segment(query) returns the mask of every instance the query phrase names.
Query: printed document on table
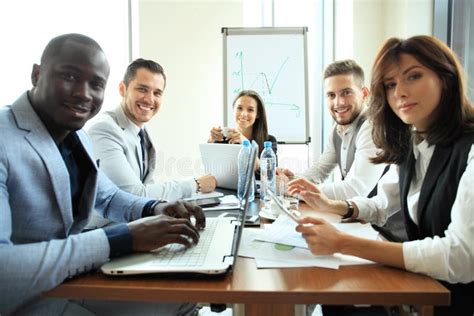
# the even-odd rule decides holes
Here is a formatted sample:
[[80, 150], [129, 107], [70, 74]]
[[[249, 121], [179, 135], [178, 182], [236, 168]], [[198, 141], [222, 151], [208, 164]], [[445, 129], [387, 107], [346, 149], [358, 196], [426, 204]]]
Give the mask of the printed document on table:
[[[254, 258], [255, 263], [258, 269], [284, 268], [288, 268], [309, 267], [315, 267], [314, 263], [297, 262], [283, 261]], [[322, 266], [323, 268], [338, 269], [338, 268], [331, 266]]]
[[340, 260], [332, 256], [313, 256], [309, 250], [292, 246], [259, 241], [257, 237], [265, 231], [263, 229], [245, 228], [243, 232], [242, 238], [239, 251], [239, 256], [254, 258], [258, 268], [279, 268], [302, 267], [321, 267], [333, 269], [338, 269]]
[[267, 225], [265, 230], [255, 238], [259, 240], [274, 243], [278, 243], [303, 248], [308, 248], [306, 242], [300, 233], [294, 229], [298, 225], [288, 217], [284, 215], [280, 215], [271, 225]]
[[[258, 240], [289, 245], [304, 248], [308, 248], [306, 242], [300, 233], [295, 230], [297, 224], [286, 216], [279, 216], [274, 222], [265, 229], [263, 233], [258, 236]], [[344, 232], [355, 236], [373, 240], [376, 240], [378, 236], [378, 232], [374, 230], [370, 224], [352, 223], [330, 223], [335, 226], [335, 228]]]
[[375, 262], [369, 260], [354, 256], [341, 254], [336, 252], [333, 256], [337, 259], [340, 266], [349, 265], [358, 265], [371, 264], [375, 264]]
[[[270, 225], [266, 225], [262, 233], [255, 236], [255, 239], [268, 242], [269, 243], [275, 243], [308, 249], [308, 247], [305, 240], [300, 233], [295, 231], [296, 224], [292, 220], [285, 216], [280, 216]], [[374, 230], [370, 224], [352, 223], [332, 223], [337, 229], [349, 234], [359, 237], [375, 240], [378, 238], [378, 232]], [[339, 265], [348, 265], [371, 264], [374, 262], [368, 260], [353, 256], [336, 253], [331, 256], [317, 256], [317, 258], [326, 257], [330, 258]], [[316, 257], [311, 254], [308, 250], [312, 257]]]

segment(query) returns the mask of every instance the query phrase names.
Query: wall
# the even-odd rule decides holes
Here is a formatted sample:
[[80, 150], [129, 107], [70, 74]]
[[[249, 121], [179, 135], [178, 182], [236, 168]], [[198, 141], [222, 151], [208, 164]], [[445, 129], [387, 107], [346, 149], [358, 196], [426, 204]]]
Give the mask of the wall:
[[[364, 70], [366, 75], [366, 85], [369, 85], [370, 70], [377, 50], [385, 35], [384, 29], [386, 28], [386, 24], [392, 25], [396, 24], [392, 22], [388, 23], [386, 16], [385, 18], [384, 8], [392, 0], [379, 1], [381, 0], [356, 0], [354, 3], [354, 25], [353, 29], [354, 33], [354, 58]], [[398, 0], [399, 2], [404, 0]]]
[[[127, 0], [83, 0], [79, 1], [45, 0], [40, 1], [26, 0], [0, 1], [0, 38], [2, 42], [2, 48], [0, 62], [2, 73], [0, 80], [1, 91], [0, 96], [0, 106], [10, 104], [18, 98], [20, 94], [31, 88], [31, 74], [33, 63], [39, 63], [42, 52], [49, 40], [58, 35], [68, 33], [81, 33], [93, 38], [101, 45], [107, 56], [111, 69], [107, 86], [103, 108], [117, 104], [120, 100], [117, 88], [129, 59], [127, 29], [128, 29]], [[104, 19], [104, 12], [109, 12], [111, 6], [115, 7], [112, 13]], [[83, 17], [87, 15], [87, 22]]]
[[354, 35], [355, 31], [354, 26], [354, 22], [357, 17], [354, 16], [354, 6], [356, 1], [340, 0], [334, 0], [334, 60], [340, 60], [350, 58], [354, 55]]
[[164, 67], [167, 81], [162, 107], [160, 111], [149, 124], [158, 150], [158, 174], [160, 179], [189, 177], [203, 172], [200, 165], [198, 144], [206, 142], [211, 127], [222, 124], [223, 119], [222, 68], [222, 42], [221, 27], [240, 27], [242, 22], [242, 1], [162, 1], [140, 0], [139, 5], [139, 57], [155, 59]]
[[360, 63], [366, 73], [366, 84], [370, 84], [370, 72], [375, 55], [379, 47], [385, 39], [395, 36], [405, 38], [415, 35], [432, 35], [433, 26], [433, 0], [353, 0], [353, 33], [354, 53], [353, 58]]
[[[201, 173], [198, 144], [206, 141], [210, 127], [221, 124], [223, 116], [222, 95], [222, 42], [221, 27], [262, 26], [255, 22], [256, 16], [263, 16], [262, 12], [255, 9], [257, 0], [177, 0], [138, 0], [139, 56], [156, 60], [162, 64], [168, 77], [168, 81], [162, 108], [149, 125], [158, 148], [159, 166], [157, 173], [160, 179], [189, 177]], [[334, 59], [353, 58], [359, 62], [366, 72], [366, 84], [370, 83], [370, 70], [375, 53], [382, 42], [389, 36], [407, 37], [416, 34], [432, 34], [433, 0], [333, 0], [319, 0], [327, 7], [334, 5]], [[278, 26], [293, 25], [288, 10], [283, 14], [276, 12]], [[296, 161], [290, 156], [289, 167], [300, 171], [307, 163], [307, 157], [301, 161]], [[276, 0], [276, 9], [283, 7], [284, 0]], [[242, 14], [252, 6], [254, 16]], [[320, 121], [310, 123], [321, 128]], [[313, 84], [319, 76], [314, 73]], [[312, 117], [320, 117], [318, 113], [312, 113]], [[314, 139], [319, 139], [318, 134], [312, 134]], [[298, 6], [306, 1], [297, 1]], [[323, 141], [327, 140], [324, 134]], [[331, 128], [325, 125], [325, 129]]]

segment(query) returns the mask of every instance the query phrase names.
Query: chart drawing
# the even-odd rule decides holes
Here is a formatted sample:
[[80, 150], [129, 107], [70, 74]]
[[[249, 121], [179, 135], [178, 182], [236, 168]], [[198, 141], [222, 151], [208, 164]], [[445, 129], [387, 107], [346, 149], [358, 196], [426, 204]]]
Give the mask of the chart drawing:
[[226, 119], [230, 126], [233, 122], [232, 116], [233, 112], [232, 105], [234, 99], [241, 90], [256, 90], [264, 100], [270, 134], [274, 135], [280, 142], [299, 143], [307, 141], [307, 94], [305, 39], [301, 32], [297, 34], [270, 34], [261, 34], [229, 35], [225, 37], [226, 43], [225, 69], [226, 91], [225, 90], [227, 112]]

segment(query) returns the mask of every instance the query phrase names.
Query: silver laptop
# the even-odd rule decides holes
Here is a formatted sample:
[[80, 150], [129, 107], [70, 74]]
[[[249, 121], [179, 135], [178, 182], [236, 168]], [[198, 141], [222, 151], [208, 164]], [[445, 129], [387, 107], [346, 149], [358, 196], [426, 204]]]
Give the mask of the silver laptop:
[[221, 274], [231, 270], [236, 260], [241, 237], [244, 225], [244, 219], [250, 204], [248, 200], [249, 194], [250, 182], [252, 178], [257, 152], [257, 148], [252, 147], [247, 173], [247, 180], [245, 186], [246, 190], [245, 196], [239, 209], [239, 213], [237, 218], [222, 217], [212, 218], [206, 218], [206, 229], [200, 233], [200, 239], [197, 245], [190, 248], [186, 248], [179, 244], [171, 244], [148, 253], [134, 254], [114, 259], [102, 266], [101, 269], [105, 274], [118, 275], [144, 274], [151, 273], [188, 273], [211, 274]]
[[235, 190], [237, 189], [238, 175], [238, 156], [241, 146], [240, 144], [226, 144], [206, 143], [204, 144], [199, 144], [203, 166], [206, 173], [210, 173], [217, 179], [217, 187], [222, 188]]

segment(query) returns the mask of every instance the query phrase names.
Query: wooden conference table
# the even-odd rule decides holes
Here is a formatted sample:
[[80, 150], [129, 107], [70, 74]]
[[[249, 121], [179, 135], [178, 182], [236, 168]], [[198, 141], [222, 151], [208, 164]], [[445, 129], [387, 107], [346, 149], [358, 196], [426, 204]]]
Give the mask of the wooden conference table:
[[[221, 303], [236, 303], [245, 305], [245, 315], [295, 315], [295, 304], [312, 304], [316, 303], [338, 305], [347, 304], [396, 305], [407, 304], [417, 306], [420, 315], [432, 315], [434, 305], [448, 305], [450, 300], [450, 292], [433, 278], [380, 265], [344, 266], [337, 270], [313, 267], [276, 269], [257, 269], [253, 260], [239, 257], [233, 272], [219, 277], [181, 277], [161, 275], [124, 276], [117, 277], [109, 276], [97, 272], [67, 281], [45, 294], [46, 296], [79, 299], [117, 300], [126, 301], [200, 302]], [[324, 214], [325, 219], [337, 221], [336, 217]], [[307, 207], [304, 203], [300, 208], [304, 211]]]

